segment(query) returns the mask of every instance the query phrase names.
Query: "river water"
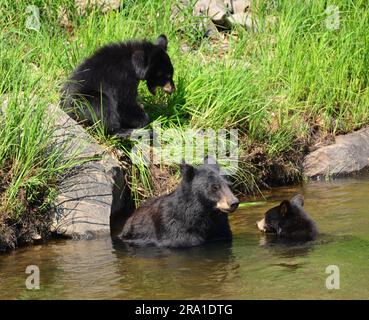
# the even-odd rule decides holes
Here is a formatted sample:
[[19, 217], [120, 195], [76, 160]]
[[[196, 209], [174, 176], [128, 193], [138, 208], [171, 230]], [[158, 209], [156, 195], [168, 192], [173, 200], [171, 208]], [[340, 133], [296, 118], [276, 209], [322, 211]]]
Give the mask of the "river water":
[[[230, 216], [234, 238], [232, 244], [216, 243], [195, 248], [176, 250], [151, 248], [127, 250], [112, 243], [109, 238], [83, 241], [61, 240], [50, 241], [46, 244], [22, 248], [7, 255], [0, 256], [0, 299], [7, 299], [351, 299], [369, 299], [369, 177], [342, 179], [331, 182], [312, 182], [293, 188], [279, 188], [265, 194], [266, 202], [256, 206], [240, 209]], [[317, 223], [321, 235], [316, 241], [302, 245], [288, 245], [275, 242], [273, 237], [266, 238], [257, 230], [255, 223], [267, 209], [299, 192], [305, 196], [305, 208]], [[24, 284], [28, 276], [25, 272], [28, 265], [36, 265], [40, 271], [40, 290], [28, 290]], [[334, 283], [339, 283], [339, 289], [327, 289], [326, 284], [327, 277], [326, 268], [331, 265], [338, 266], [339, 274]]]

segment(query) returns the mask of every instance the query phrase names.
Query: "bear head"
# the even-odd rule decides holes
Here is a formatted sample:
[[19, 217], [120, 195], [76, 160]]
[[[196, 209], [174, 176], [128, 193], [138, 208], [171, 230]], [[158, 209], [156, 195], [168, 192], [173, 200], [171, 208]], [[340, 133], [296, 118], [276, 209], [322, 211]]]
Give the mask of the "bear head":
[[230, 184], [225, 177], [220, 174], [220, 168], [214, 159], [207, 157], [204, 160], [204, 164], [197, 167], [182, 162], [180, 168], [182, 179], [182, 185], [185, 189], [190, 190], [190, 194], [196, 197], [202, 206], [214, 212], [214, 210], [225, 213], [231, 213], [235, 211], [239, 204], [239, 200], [234, 195], [230, 189], [229, 184]]
[[166, 35], [160, 35], [157, 39], [155, 44], [150, 44], [149, 50], [142, 50], [140, 49], [135, 51], [132, 56], [132, 60], [135, 71], [139, 79], [146, 80], [148, 90], [155, 96], [157, 88], [161, 88], [166, 93], [170, 94], [174, 92], [175, 88], [173, 77], [174, 69], [168, 54], [167, 52], [168, 41]]
[[274, 233], [281, 236], [290, 237], [303, 237], [315, 234], [315, 224], [309, 217], [303, 208], [304, 202], [304, 198], [300, 193], [289, 200], [284, 200], [277, 206], [267, 211], [264, 218], [256, 223], [260, 231], [268, 233]]

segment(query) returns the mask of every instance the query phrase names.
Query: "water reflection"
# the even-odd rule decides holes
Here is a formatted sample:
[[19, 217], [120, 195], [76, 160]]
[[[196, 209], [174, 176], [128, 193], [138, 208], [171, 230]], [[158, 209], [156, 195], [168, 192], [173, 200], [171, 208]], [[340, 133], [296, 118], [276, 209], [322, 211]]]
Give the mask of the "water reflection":
[[[125, 275], [131, 279], [134, 284], [134, 291], [135, 298], [149, 297], [152, 298], [169, 298], [175, 296], [180, 292], [182, 297], [187, 298], [191, 298], [195, 294], [199, 294], [203, 298], [222, 290], [222, 286], [230, 279], [237, 276], [238, 265], [235, 261], [232, 251], [232, 242], [217, 242], [211, 243], [201, 246], [189, 248], [175, 249], [151, 247], [143, 247], [127, 246], [120, 242], [114, 242], [114, 254], [121, 262], [118, 268], [120, 273]], [[159, 288], [163, 287], [163, 281], [169, 285], [164, 292], [160, 292]]]
[[266, 248], [270, 253], [278, 256], [284, 258], [294, 257], [301, 256], [306, 256], [312, 251], [314, 247], [315, 241], [301, 242], [296, 242], [289, 240], [280, 238], [273, 234], [261, 234], [259, 241], [260, 246]]

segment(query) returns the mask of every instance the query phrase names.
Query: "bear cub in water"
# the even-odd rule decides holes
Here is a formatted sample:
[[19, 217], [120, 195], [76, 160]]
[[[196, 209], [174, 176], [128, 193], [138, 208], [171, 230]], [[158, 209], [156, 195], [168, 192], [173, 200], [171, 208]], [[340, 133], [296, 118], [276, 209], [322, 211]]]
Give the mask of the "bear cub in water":
[[267, 233], [273, 233], [282, 238], [299, 241], [307, 241], [314, 240], [317, 236], [317, 228], [315, 223], [308, 215], [303, 208], [304, 202], [304, 198], [300, 193], [291, 199], [282, 201], [279, 206], [277, 206], [267, 211], [264, 218], [256, 223], [260, 230]]
[[78, 121], [87, 120], [87, 125], [93, 125], [96, 121], [101, 120], [109, 133], [123, 136], [134, 129], [146, 126], [150, 121], [142, 106], [136, 101], [138, 84], [140, 80], [145, 80], [149, 90], [154, 96], [158, 87], [162, 88], [164, 92], [171, 94], [175, 88], [173, 81], [173, 67], [167, 52], [168, 41], [165, 35], [160, 35], [154, 44], [147, 41], [132, 41], [110, 44], [103, 47], [77, 67], [63, 88], [61, 94], [61, 104], [71, 117]]
[[236, 210], [239, 203], [238, 199], [233, 195], [225, 178], [221, 175], [219, 166], [212, 160], [213, 164], [209, 164], [209, 159], [205, 158], [204, 164], [197, 167], [182, 163], [180, 167], [182, 179], [177, 187], [172, 193], [152, 199], [147, 201], [130, 216], [124, 226], [120, 238], [126, 242], [138, 245], [153, 245], [169, 247], [187, 247], [199, 245], [211, 240], [230, 239], [232, 236], [227, 214]]

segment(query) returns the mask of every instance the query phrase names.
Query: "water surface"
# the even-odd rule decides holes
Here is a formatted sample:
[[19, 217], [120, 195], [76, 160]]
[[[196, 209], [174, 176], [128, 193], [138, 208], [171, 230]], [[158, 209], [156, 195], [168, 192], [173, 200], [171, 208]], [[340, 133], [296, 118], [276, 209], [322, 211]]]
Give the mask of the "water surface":
[[[231, 217], [231, 224], [234, 236], [233, 243], [218, 243], [194, 248], [177, 250], [151, 248], [127, 250], [112, 244], [111, 239], [103, 239], [79, 241], [60, 240], [41, 245], [22, 248], [7, 255], [0, 256], [0, 299], [269, 299], [273, 298], [288, 299], [369, 299], [369, 177], [353, 179], [338, 180], [331, 182], [314, 182], [292, 188], [278, 188], [265, 195], [267, 202], [261, 205], [238, 210]], [[305, 195], [305, 207], [317, 224], [322, 235], [312, 243], [289, 246], [273, 242], [273, 238], [265, 238], [256, 228], [255, 223], [267, 209], [292, 196], [298, 192]], [[25, 286], [26, 275], [25, 270], [28, 265], [37, 265], [40, 269], [40, 290], [27, 290]], [[338, 265], [340, 272], [340, 290], [328, 290], [325, 285], [327, 275], [325, 271], [328, 265]]]

